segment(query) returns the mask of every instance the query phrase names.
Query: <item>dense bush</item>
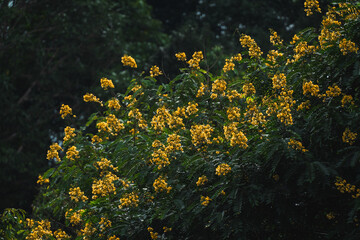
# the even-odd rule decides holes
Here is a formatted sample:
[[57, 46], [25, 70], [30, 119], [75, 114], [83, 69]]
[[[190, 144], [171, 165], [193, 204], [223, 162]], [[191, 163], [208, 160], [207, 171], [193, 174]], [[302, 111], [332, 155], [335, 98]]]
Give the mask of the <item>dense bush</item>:
[[[148, 74], [136, 71], [137, 65], [133, 58], [125, 55], [122, 60], [124, 66], [130, 68], [134, 77], [125, 94], [117, 94], [112, 80], [101, 78], [101, 86], [108, 94], [108, 99], [100, 99], [90, 93], [83, 95], [84, 101], [94, 105], [95, 113], [91, 115], [85, 126], [76, 126], [76, 115], [67, 104], [61, 106], [60, 113], [66, 124], [63, 141], [58, 140], [49, 147], [48, 159], [54, 165], [38, 179], [41, 191], [34, 205], [34, 216], [25, 220], [22, 212], [4, 212], [2, 228], [5, 235], [29, 239], [232, 239], [358, 239], [360, 235], [358, 223], [360, 187], [359, 157], [360, 145], [356, 135], [360, 130], [359, 88], [360, 64], [357, 43], [360, 37], [359, 1], [332, 5], [322, 20], [320, 29], [306, 29], [294, 36], [288, 45], [274, 31], [270, 31], [270, 41], [274, 47], [265, 56], [251, 36], [241, 35], [240, 41], [243, 51], [227, 58], [221, 76], [215, 76], [201, 68], [204, 56], [201, 51], [193, 53], [191, 60], [183, 52], [175, 55], [182, 64], [181, 73], [167, 84], [158, 85], [155, 80], [163, 77], [159, 67], [153, 66]], [[304, 3], [307, 15], [319, 10], [317, 2], [308, 0]]]

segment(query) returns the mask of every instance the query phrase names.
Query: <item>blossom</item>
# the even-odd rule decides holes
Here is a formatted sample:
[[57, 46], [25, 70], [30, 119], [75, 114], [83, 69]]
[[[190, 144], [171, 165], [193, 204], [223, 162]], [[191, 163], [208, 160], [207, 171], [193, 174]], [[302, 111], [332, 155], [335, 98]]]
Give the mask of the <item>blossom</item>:
[[150, 75], [151, 77], [155, 77], [164, 74], [160, 71], [159, 67], [158, 67], [155, 65], [151, 67], [150, 71]]
[[123, 63], [123, 66], [128, 66], [132, 68], [137, 68], [137, 65], [135, 59], [133, 57], [126, 55], [125, 55], [121, 58], [121, 62]]
[[175, 55], [177, 59], [177, 60], [182, 61], [186, 61], [186, 54], [183, 52], [178, 52], [180, 53], [176, 53]]
[[221, 164], [216, 167], [216, 171], [215, 174], [219, 176], [224, 175], [224, 176], [230, 172], [231, 172], [231, 168], [228, 164], [224, 163]]
[[100, 83], [101, 81], [101, 87], [105, 90], [107, 90], [109, 88], [114, 88], [114, 84], [113, 84], [112, 80], [110, 80], [106, 78], [101, 78]]
[[69, 106], [69, 105], [62, 104], [60, 110], [61, 118], [63, 119], [68, 115], [73, 115], [71, 116], [75, 117], [77, 116], [72, 114], [72, 110]]

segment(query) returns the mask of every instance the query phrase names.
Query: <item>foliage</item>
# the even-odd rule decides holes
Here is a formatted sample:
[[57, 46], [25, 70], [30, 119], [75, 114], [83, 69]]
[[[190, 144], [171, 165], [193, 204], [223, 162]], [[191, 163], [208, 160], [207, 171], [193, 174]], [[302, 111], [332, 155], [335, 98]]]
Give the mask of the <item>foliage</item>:
[[[42, 187], [35, 204], [34, 217], [21, 222], [24, 236], [28, 239], [119, 239], [358, 239], [360, 234], [358, 223], [360, 188], [358, 125], [360, 119], [359, 96], [360, 61], [358, 51], [360, 34], [359, 2], [333, 5], [328, 11], [319, 29], [306, 29], [299, 32], [288, 45], [275, 32], [271, 32], [270, 41], [274, 46], [265, 56], [259, 46], [250, 36], [242, 35], [240, 39], [242, 51], [227, 58], [220, 76], [204, 70], [204, 56], [200, 50], [184, 60], [184, 54], [176, 54], [177, 60], [184, 61], [179, 74], [167, 84], [157, 84], [163, 73], [155, 65], [149, 74], [137, 72], [135, 59], [127, 55], [122, 58], [125, 67], [131, 68], [133, 78], [126, 93], [116, 93], [117, 85], [104, 78], [99, 81], [107, 96], [99, 98], [89, 93], [82, 98], [97, 108], [84, 125], [76, 126], [71, 108], [63, 106], [61, 113], [68, 122], [63, 141], [54, 142], [49, 149], [47, 158], [56, 165], [39, 177], [38, 182]], [[306, 9], [308, 13], [317, 10], [315, 1], [307, 0], [306, 4], [315, 3], [314, 8]]]

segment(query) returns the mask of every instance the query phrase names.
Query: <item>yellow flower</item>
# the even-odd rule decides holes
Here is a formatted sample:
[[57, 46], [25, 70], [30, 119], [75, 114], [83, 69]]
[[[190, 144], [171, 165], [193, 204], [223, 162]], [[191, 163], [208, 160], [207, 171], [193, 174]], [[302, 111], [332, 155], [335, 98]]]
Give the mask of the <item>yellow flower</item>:
[[199, 64], [202, 59], [203, 59], [203, 55], [202, 51], [197, 51], [199, 52], [194, 52], [193, 56], [192, 54], [192, 59], [191, 59], [188, 61], [187, 62], [190, 68], [198, 69], [200, 68]]
[[120, 203], [119, 208], [121, 209], [125, 207], [137, 207], [139, 202], [139, 196], [135, 193], [133, 192], [125, 194], [121, 199], [120, 197]]
[[166, 178], [165, 178], [162, 176], [161, 176], [156, 179], [155, 180], [153, 184], [153, 186], [155, 190], [156, 193], [161, 192], [165, 191], [165, 192], [169, 193], [172, 188], [173, 187], [168, 186], [167, 181], [166, 183]]
[[353, 52], [357, 53], [358, 49], [358, 48], [355, 44], [355, 43], [350, 40], [348, 40], [344, 38], [344, 39], [341, 40], [339, 44], [340, 51], [345, 55], [349, 53]]
[[76, 148], [76, 146], [71, 146], [73, 147], [70, 147], [66, 153], [66, 157], [70, 160], [74, 161], [76, 158], [80, 158], [79, 153], [79, 152]]
[[350, 95], [344, 95], [341, 101], [342, 105], [342, 107], [345, 107], [345, 104], [350, 103], [352, 105], [354, 104], [353, 97]]
[[59, 145], [58, 143], [53, 143], [50, 147], [50, 148], [47, 153], [47, 159], [49, 160], [55, 158], [56, 158], [56, 160], [60, 162], [61, 160], [59, 156], [58, 151], [63, 150]]
[[288, 147], [290, 148], [290, 147], [296, 150], [303, 151], [301, 152], [306, 152], [309, 150], [305, 149], [305, 148], [302, 144], [302, 143], [296, 140], [292, 139], [290, 139], [288, 143]]
[[64, 130], [65, 135], [63, 139], [63, 141], [64, 143], [68, 141], [72, 138], [76, 136], [77, 135], [73, 132], [75, 132], [75, 128], [70, 128], [72, 127], [67, 126]]
[[81, 191], [80, 187], [75, 187], [77, 188], [71, 188], [69, 189], [69, 193], [71, 200], [74, 200], [75, 202], [79, 202], [80, 200], [84, 202], [88, 200], [88, 197], [85, 196], [83, 191]]
[[193, 144], [196, 146], [202, 145], [211, 144], [211, 133], [214, 131], [212, 127], [208, 124], [206, 125], [193, 125], [190, 130]]
[[309, 16], [313, 14], [313, 11], [317, 11], [317, 12], [321, 13], [321, 10], [319, 6], [319, 2], [316, 0], [306, 0], [304, 3], [305, 10], [303, 11], [305, 11], [307, 16]]
[[241, 44], [243, 48], [248, 48], [249, 50], [249, 56], [252, 58], [260, 58], [260, 57], [263, 53], [260, 48], [257, 44], [254, 39], [247, 35], [242, 35], [240, 39]]
[[91, 93], [87, 93], [83, 96], [83, 100], [86, 102], [96, 102], [100, 104], [102, 107], [103, 105], [103, 104], [100, 100], [100, 99], [95, 96], [95, 95]]
[[225, 64], [223, 68], [223, 70], [226, 74], [226, 72], [234, 70], [235, 64], [233, 62], [233, 58], [229, 59], [225, 59]]
[[200, 177], [199, 177], [197, 182], [196, 183], [197, 186], [200, 186], [205, 184], [208, 180], [208, 178], [204, 175]]
[[132, 68], [137, 68], [137, 65], [135, 59], [130, 56], [126, 55], [125, 55], [121, 58], [121, 62], [123, 63], [123, 66], [128, 66]]
[[278, 45], [282, 45], [283, 44], [283, 40], [281, 40], [276, 31], [275, 31], [271, 29], [270, 30], [270, 34], [271, 32], [270, 39], [270, 43], [274, 46]]
[[312, 81], [308, 81], [310, 82], [304, 82], [303, 85], [303, 94], [305, 95], [309, 93], [313, 96], [318, 96], [319, 90], [319, 86], [315, 84], [314, 85]]
[[110, 80], [106, 78], [101, 78], [100, 83], [101, 81], [101, 87], [105, 90], [107, 90], [109, 88], [114, 88], [114, 84], [113, 84], [112, 80]]
[[332, 86], [334, 87], [329, 86], [327, 92], [326, 90], [326, 95], [329, 97], [336, 97], [341, 95], [341, 89], [336, 85]]
[[349, 143], [347, 144], [352, 145], [355, 141], [357, 137], [357, 133], [353, 132], [350, 131], [347, 127], [343, 133], [342, 139], [344, 143]]
[[39, 175], [38, 179], [37, 184], [43, 185], [44, 184], [48, 184], [49, 183], [49, 179], [47, 178], [43, 178], [43, 176]]
[[60, 109], [60, 113], [63, 120], [67, 115], [73, 115], [71, 116], [75, 117], [77, 116], [72, 114], [72, 109], [68, 106], [70, 105], [66, 105], [62, 104]]
[[111, 194], [116, 194], [116, 188], [114, 182], [115, 181], [119, 180], [119, 177], [118, 177], [111, 172], [109, 172], [102, 178], [104, 179], [94, 180], [94, 181], [92, 185], [92, 192], [93, 194], [92, 199], [97, 199], [99, 196], [104, 197], [108, 196]]
[[119, 110], [121, 107], [120, 103], [118, 99], [112, 99], [108, 101], [108, 107], [111, 109]]
[[224, 176], [230, 172], [231, 172], [231, 168], [228, 164], [224, 163], [221, 164], [216, 167], [216, 171], [215, 174], [219, 176], [224, 175]]
[[180, 61], [186, 61], [186, 54], [184, 52], [180, 52], [175, 54], [176, 58]]
[[150, 76], [154, 78], [155, 77], [164, 74], [160, 71], [159, 67], [158, 67], [155, 65], [151, 67], [150, 72]]
[[201, 201], [201, 205], [206, 206], [209, 204], [212, 199], [211, 198], [207, 196], [205, 197], [206, 196], [201, 196], [201, 200], [199, 201]]

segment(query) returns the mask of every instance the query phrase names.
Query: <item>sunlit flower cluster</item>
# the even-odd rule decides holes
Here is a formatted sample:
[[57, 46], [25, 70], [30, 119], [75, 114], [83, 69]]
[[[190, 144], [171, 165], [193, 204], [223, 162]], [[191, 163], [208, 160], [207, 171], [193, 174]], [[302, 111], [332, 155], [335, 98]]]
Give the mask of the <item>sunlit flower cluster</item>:
[[75, 201], [76, 202], [82, 201], [84, 202], [88, 200], [88, 197], [85, 196], [83, 191], [81, 191], [80, 187], [74, 187], [76, 188], [71, 188], [69, 189], [69, 193], [71, 200]]
[[100, 227], [100, 231], [102, 232], [106, 230], [106, 229], [111, 227], [112, 226], [112, 222], [108, 219], [103, 217], [101, 217], [101, 219], [99, 223]]
[[182, 61], [186, 61], [186, 54], [183, 52], [178, 52], [180, 53], [176, 53], [175, 55], [177, 59], [177, 60]]
[[68, 159], [74, 161], [75, 159], [80, 158], [79, 153], [79, 152], [76, 147], [77, 146], [73, 146], [69, 147], [66, 153], [67, 160]]
[[260, 48], [257, 44], [254, 39], [247, 35], [242, 35], [240, 39], [240, 42], [243, 48], [248, 48], [249, 54], [250, 57], [253, 58], [260, 58], [260, 57], [263, 53]]
[[76, 117], [76, 115], [73, 115], [72, 111], [72, 107], [71, 109], [69, 105], [62, 104], [60, 110], [60, 114], [62, 119], [63, 119], [68, 115], [72, 115], [74, 117]]
[[64, 143], [68, 141], [76, 136], [75, 132], [75, 128], [70, 128], [72, 127], [68, 126], [64, 129], [65, 137], [64, 135], [63, 141]]
[[52, 236], [53, 236], [53, 234], [51, 230], [51, 223], [47, 220], [42, 220], [40, 221], [36, 221], [35, 224], [36, 226], [32, 228], [30, 233], [27, 235], [25, 239], [30, 240], [35, 240], [48, 238]]
[[155, 65], [151, 67], [150, 70], [150, 75], [151, 77], [155, 77], [163, 74], [160, 70], [158, 66]]
[[114, 182], [120, 179], [118, 177], [109, 171], [103, 178], [104, 179], [94, 180], [94, 181], [92, 185], [92, 195], [93, 193], [92, 199], [96, 199], [101, 196], [102, 197], [108, 196], [111, 194], [116, 194], [116, 188]]
[[192, 143], [196, 146], [211, 144], [211, 135], [214, 130], [209, 124], [205, 125], [193, 125], [190, 130], [192, 139]]
[[234, 65], [233, 60], [232, 58], [230, 59], [225, 59], [225, 65], [223, 66], [223, 70], [226, 74], [226, 72], [234, 70], [235, 64]]
[[241, 148], [245, 149], [248, 147], [247, 142], [248, 140], [245, 135], [242, 131], [238, 129], [239, 122], [234, 122], [226, 126], [223, 127], [224, 131], [225, 138], [229, 141], [230, 141], [230, 146], [238, 146]]
[[56, 240], [61, 240], [70, 239], [70, 236], [64, 231], [60, 229], [57, 230], [53, 233], [55, 234], [53, 234]]
[[94, 163], [94, 165], [97, 169], [101, 171], [100, 173], [100, 177], [101, 176], [105, 175], [106, 172], [111, 169], [112, 170], [116, 172], [117, 170], [118, 172], [118, 168], [113, 166], [111, 162], [111, 161], [106, 158], [101, 158], [101, 160]]
[[356, 198], [360, 197], [360, 189], [356, 187], [356, 186], [349, 183], [344, 179], [343, 179], [340, 177], [336, 177], [336, 180], [335, 185], [338, 191], [340, 191], [342, 193], [352, 193], [352, 197], [355, 198]]
[[119, 118], [118, 120], [114, 114], [110, 114], [105, 118], [106, 122], [98, 122], [96, 125], [97, 128], [99, 133], [104, 132], [110, 133], [111, 135], [116, 136], [123, 128], [124, 130], [124, 125]]
[[329, 97], [336, 97], [341, 95], [341, 89], [336, 85], [332, 86], [334, 87], [329, 86], [327, 91], [326, 92], [326, 96]]
[[227, 110], [227, 116], [230, 121], [240, 120], [239, 119], [241, 115], [240, 110], [238, 107], [229, 107]]
[[80, 230], [81, 234], [82, 235], [84, 240], [88, 240], [92, 239], [91, 236], [95, 233], [96, 229], [96, 228], [93, 227], [91, 223], [86, 223], [84, 228]]
[[353, 52], [357, 53], [357, 52], [359, 48], [355, 45], [355, 43], [350, 40], [348, 40], [344, 38], [344, 39], [341, 40], [339, 44], [340, 51], [344, 54], [343, 55], [349, 54], [349, 53]]
[[197, 182], [196, 183], [197, 186], [201, 186], [204, 185], [207, 181], [208, 183], [208, 179], [205, 175], [201, 175], [203, 176], [199, 177]]
[[305, 100], [307, 101], [303, 102], [300, 104], [299, 105], [297, 109], [297, 111], [303, 110], [307, 110], [311, 108], [310, 107], [311, 105], [309, 100]]
[[354, 103], [353, 97], [350, 95], [344, 95], [341, 101], [342, 105], [342, 107], [345, 107], [346, 104], [350, 104], [353, 105]]
[[102, 101], [93, 94], [91, 93], [87, 93], [83, 96], [83, 100], [86, 102], [96, 102], [100, 104], [102, 107], [103, 105]]
[[187, 62], [190, 68], [198, 69], [200, 68], [199, 64], [202, 59], [203, 59], [203, 55], [202, 51], [197, 51], [199, 52], [194, 52], [193, 56], [192, 54], [192, 59], [191, 59], [188, 61]]
[[221, 164], [216, 167], [216, 171], [215, 174], [219, 176], [223, 175], [224, 176], [231, 172], [231, 168], [228, 164], [224, 163]]
[[58, 143], [53, 143], [54, 144], [50, 145], [50, 149], [47, 152], [47, 159], [50, 160], [54, 158], [59, 162], [62, 160], [60, 159], [58, 151], [63, 150], [59, 145]]
[[291, 138], [288, 143], [288, 147], [291, 148], [292, 148], [299, 151], [306, 152], [308, 151], [302, 144], [301, 142]]
[[120, 203], [119, 207], [120, 209], [126, 207], [137, 207], [139, 202], [139, 197], [136, 193], [132, 192], [131, 193], [127, 193], [121, 198], [120, 199]]
[[319, 2], [316, 0], [306, 0], [304, 3], [305, 10], [303, 11], [305, 11], [307, 16], [313, 15], [314, 11], [321, 13], [321, 8], [320, 10]]
[[357, 133], [353, 132], [351, 132], [349, 128], [346, 128], [344, 132], [343, 131], [342, 140], [344, 143], [348, 143], [350, 145], [354, 144], [355, 141], [357, 137]]
[[316, 48], [315, 46], [309, 45], [308, 44], [306, 41], [300, 41], [295, 47], [293, 50], [295, 54], [294, 53], [293, 58], [292, 60], [288, 59], [287, 65], [289, 63], [293, 63], [298, 61], [298, 60], [306, 55], [310, 54], [315, 52]]
[[113, 88], [115, 87], [112, 81], [113, 80], [110, 80], [106, 78], [101, 78], [100, 83], [101, 81], [101, 87], [105, 90], [107, 90], [109, 88]]
[[120, 103], [118, 99], [110, 99], [108, 102], [108, 108], [112, 109], [119, 110], [121, 107]]
[[85, 211], [86, 210], [82, 209], [75, 211], [73, 209], [69, 209], [65, 214], [65, 217], [69, 220], [72, 225], [77, 225], [82, 221], [81, 217], [82, 215]]
[[212, 199], [211, 198], [207, 196], [205, 197], [206, 196], [201, 196], [200, 203], [201, 201], [201, 205], [205, 206], [209, 206], [208, 205]]
[[286, 85], [286, 78], [285, 74], [281, 73], [279, 74], [275, 74], [273, 78], [272, 77], [272, 81], [273, 85], [272, 85], [274, 89], [281, 89], [285, 87]]
[[199, 83], [201, 84], [197, 92], [196, 98], [197, 96], [197, 98], [203, 96], [205, 93], [206, 88], [207, 90], [207, 85], [204, 85], [203, 83]]
[[155, 192], [159, 193], [160, 192], [165, 192], [169, 193], [172, 188], [170, 185], [169, 187], [167, 181], [166, 183], [166, 178], [162, 176], [161, 176], [154, 180], [153, 186], [155, 190]]
[[318, 96], [319, 92], [319, 86], [315, 84], [314, 85], [312, 81], [308, 81], [310, 82], [304, 82], [303, 85], [303, 93], [304, 95], [309, 94], [311, 94], [311, 96]]
[[158, 239], [158, 233], [153, 231], [155, 230], [151, 227], [148, 227], [147, 229], [150, 235], [151, 239]]
[[142, 113], [138, 110], [140, 109], [135, 108], [135, 109], [130, 110], [128, 114], [129, 118], [131, 118], [136, 119], [137, 125], [138, 127], [142, 129], [146, 129], [147, 127], [147, 123], [145, 119], [143, 118]]
[[137, 68], [137, 65], [135, 59], [133, 57], [126, 55], [124, 55], [121, 59], [121, 61], [123, 65], [124, 66], [128, 66], [132, 68]]
[[218, 79], [213, 82], [211, 92], [211, 96], [209, 96], [213, 99], [217, 98], [220, 95], [225, 96], [225, 91], [227, 87], [227, 84], [225, 80], [221, 79]]
[[271, 29], [270, 32], [271, 32], [270, 39], [270, 43], [274, 46], [278, 45], [282, 45], [283, 44], [283, 40], [279, 37], [281, 36], [278, 36], [277, 32]]
[[282, 55], [284, 54], [277, 51], [279, 50], [270, 50], [267, 55], [267, 59], [266, 60], [271, 63], [265, 63], [266, 65], [270, 67], [274, 65], [275, 63], [276, 65], [277, 58], [284, 56]]
[[188, 106], [186, 108], [186, 112], [189, 116], [194, 114], [198, 112], [198, 104], [193, 102], [188, 102]]
[[39, 175], [38, 177], [37, 184], [41, 185], [46, 184], [47, 184], [51, 181], [47, 178], [43, 178], [43, 176]]
[[248, 96], [252, 95], [256, 93], [256, 90], [253, 84], [251, 83], [245, 83], [243, 86], [242, 90], [245, 95]]

